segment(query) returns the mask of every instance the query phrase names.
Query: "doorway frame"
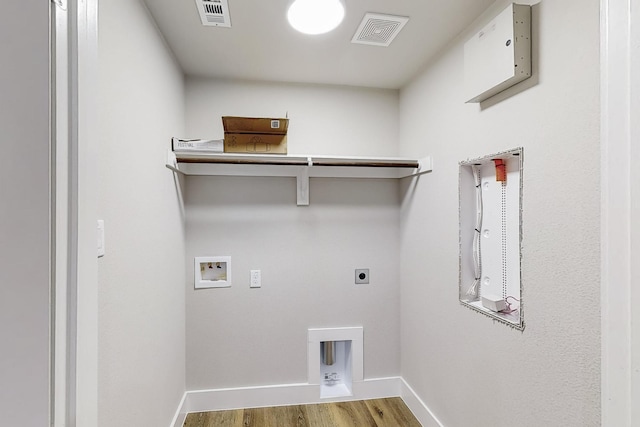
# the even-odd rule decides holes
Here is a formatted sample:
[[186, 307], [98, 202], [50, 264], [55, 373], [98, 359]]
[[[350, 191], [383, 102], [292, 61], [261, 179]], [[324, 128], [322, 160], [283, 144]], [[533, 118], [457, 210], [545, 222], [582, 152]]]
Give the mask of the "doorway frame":
[[640, 277], [640, 220], [640, 172], [636, 166], [640, 160], [640, 123], [640, 106], [637, 100], [640, 95], [640, 29], [631, 22], [640, 22], [640, 0], [601, 0], [600, 40], [601, 70], [601, 346], [601, 424], [606, 427], [640, 425], [640, 408], [632, 403], [640, 400], [640, 326], [640, 292], [637, 285]]

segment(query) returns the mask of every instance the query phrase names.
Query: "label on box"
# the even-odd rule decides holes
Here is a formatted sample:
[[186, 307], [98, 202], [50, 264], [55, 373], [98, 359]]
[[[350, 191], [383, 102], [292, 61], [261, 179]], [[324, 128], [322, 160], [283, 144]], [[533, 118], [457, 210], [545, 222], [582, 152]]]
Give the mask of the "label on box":
[[278, 120], [271, 120], [271, 128], [274, 129], [279, 129], [280, 127], [280, 121]]
[[220, 152], [224, 152], [223, 145], [223, 140], [202, 140], [202, 139], [184, 140], [173, 137], [172, 140], [172, 149], [175, 151], [199, 151]]

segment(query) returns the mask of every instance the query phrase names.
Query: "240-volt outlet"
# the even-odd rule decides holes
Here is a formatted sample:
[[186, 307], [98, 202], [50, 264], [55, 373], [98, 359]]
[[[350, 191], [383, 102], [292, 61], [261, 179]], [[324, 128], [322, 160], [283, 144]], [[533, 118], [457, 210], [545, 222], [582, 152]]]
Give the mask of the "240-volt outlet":
[[355, 283], [358, 284], [368, 284], [369, 282], [369, 269], [356, 269], [355, 272]]

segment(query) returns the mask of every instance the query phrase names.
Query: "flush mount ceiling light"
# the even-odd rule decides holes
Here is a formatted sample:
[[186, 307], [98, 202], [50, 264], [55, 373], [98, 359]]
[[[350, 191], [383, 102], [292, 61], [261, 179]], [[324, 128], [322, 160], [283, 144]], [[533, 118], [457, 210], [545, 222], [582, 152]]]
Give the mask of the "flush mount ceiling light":
[[287, 17], [290, 24], [293, 28], [303, 33], [313, 35], [326, 33], [336, 28], [342, 21], [344, 17], [344, 6], [341, 0], [296, 0], [290, 6], [287, 13]]

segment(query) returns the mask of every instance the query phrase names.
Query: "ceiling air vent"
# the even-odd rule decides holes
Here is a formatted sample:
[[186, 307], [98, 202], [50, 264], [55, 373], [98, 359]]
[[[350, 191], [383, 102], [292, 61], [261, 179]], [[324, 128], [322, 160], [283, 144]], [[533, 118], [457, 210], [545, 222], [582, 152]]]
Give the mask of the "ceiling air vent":
[[231, 24], [227, 0], [195, 0], [201, 20], [203, 25], [208, 26], [231, 27]]
[[352, 43], [366, 44], [380, 46], [389, 46], [393, 40], [408, 21], [409, 17], [396, 16], [371, 13], [367, 13], [364, 17], [353, 38]]

